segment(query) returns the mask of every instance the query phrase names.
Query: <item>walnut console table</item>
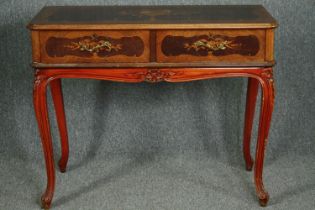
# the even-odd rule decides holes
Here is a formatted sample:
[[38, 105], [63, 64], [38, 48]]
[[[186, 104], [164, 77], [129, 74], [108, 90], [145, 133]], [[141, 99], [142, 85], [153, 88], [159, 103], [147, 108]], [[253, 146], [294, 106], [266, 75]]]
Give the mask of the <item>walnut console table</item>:
[[253, 162], [250, 153], [250, 141], [257, 94], [259, 83], [262, 90], [262, 98], [255, 160], [254, 176], [256, 191], [261, 206], [265, 206], [270, 198], [263, 185], [262, 175], [265, 149], [270, 124], [274, 101], [273, 72], [272, 68], [274, 64], [274, 30], [277, 24], [270, 14], [260, 5], [233, 6], [78, 6], [68, 6], [44, 7], [28, 26], [31, 31], [33, 64], [35, 70], [34, 93], [34, 105], [44, 153], [47, 175], [47, 187], [41, 199], [43, 208], [50, 209], [55, 187], [55, 172], [52, 143], [47, 108], [46, 96], [47, 86], [50, 85], [60, 133], [62, 153], [58, 166], [61, 172], [65, 172], [68, 159], [69, 147], [61, 85], [61, 78], [80, 78], [106, 80], [121, 82], [182, 82], [214, 78], [235, 77], [248, 77], [248, 84], [243, 147], [243, 151], [247, 170], [252, 170]]

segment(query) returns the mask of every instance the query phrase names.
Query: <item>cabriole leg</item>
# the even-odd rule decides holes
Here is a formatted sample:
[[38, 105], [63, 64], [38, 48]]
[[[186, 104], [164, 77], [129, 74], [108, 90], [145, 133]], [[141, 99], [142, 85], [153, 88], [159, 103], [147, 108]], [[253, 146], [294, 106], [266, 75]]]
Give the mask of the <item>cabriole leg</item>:
[[247, 97], [246, 101], [245, 120], [244, 130], [243, 147], [243, 153], [245, 161], [246, 166], [246, 170], [250, 171], [252, 170], [253, 162], [250, 152], [250, 147], [252, 128], [254, 115], [255, 113], [255, 109], [259, 82], [257, 79], [253, 78], [248, 78]]
[[50, 208], [54, 192], [55, 184], [55, 172], [54, 165], [53, 152], [48, 115], [47, 107], [46, 88], [48, 82], [46, 78], [41, 75], [37, 72], [35, 76], [34, 89], [33, 93], [34, 107], [38, 124], [41, 139], [45, 160], [47, 176], [47, 185], [46, 189], [41, 198], [42, 206], [45, 210], [46, 209]]
[[59, 131], [60, 135], [61, 145], [61, 157], [58, 163], [60, 171], [65, 173], [66, 169], [69, 155], [69, 148], [68, 137], [64, 107], [64, 106], [61, 83], [61, 79], [56, 79], [50, 82], [50, 84], [52, 97], [55, 109], [56, 117]]
[[269, 196], [267, 192], [264, 188], [262, 177], [265, 149], [267, 142], [268, 135], [271, 119], [274, 103], [274, 87], [273, 80], [272, 69], [265, 69], [261, 75], [261, 79], [260, 81], [262, 89], [262, 95], [261, 110], [260, 117], [258, 134], [258, 138], [256, 150], [255, 170], [254, 172], [256, 191], [261, 206], [266, 206], [269, 199]]

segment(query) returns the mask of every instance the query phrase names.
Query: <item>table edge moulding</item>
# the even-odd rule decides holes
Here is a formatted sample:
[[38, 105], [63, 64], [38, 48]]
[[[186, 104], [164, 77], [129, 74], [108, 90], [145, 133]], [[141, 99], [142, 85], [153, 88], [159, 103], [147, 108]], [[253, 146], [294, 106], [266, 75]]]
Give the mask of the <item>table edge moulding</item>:
[[[211, 5], [195, 6], [46, 6], [38, 13], [28, 25], [31, 32], [32, 50], [32, 65], [35, 71], [35, 75], [33, 95], [34, 107], [44, 154], [47, 176], [47, 184], [46, 189], [41, 198], [43, 208], [50, 209], [55, 189], [55, 167], [47, 106], [47, 87], [50, 86], [61, 142], [61, 156], [58, 165], [61, 172], [66, 172], [69, 154], [69, 145], [61, 83], [61, 79], [76, 78], [93, 79], [132, 83], [147, 82], [153, 83], [160, 82], [185, 82], [215, 78], [238, 77], [248, 77], [243, 146], [243, 154], [245, 161], [246, 170], [251, 171], [254, 165], [254, 180], [258, 199], [261, 206], [266, 206], [270, 197], [264, 187], [262, 178], [264, 158], [274, 103], [274, 90], [273, 67], [275, 63], [274, 58], [274, 31], [277, 26], [276, 20], [260, 5]], [[251, 158], [250, 150], [251, 134], [259, 85], [262, 91], [260, 115], [255, 160]]]

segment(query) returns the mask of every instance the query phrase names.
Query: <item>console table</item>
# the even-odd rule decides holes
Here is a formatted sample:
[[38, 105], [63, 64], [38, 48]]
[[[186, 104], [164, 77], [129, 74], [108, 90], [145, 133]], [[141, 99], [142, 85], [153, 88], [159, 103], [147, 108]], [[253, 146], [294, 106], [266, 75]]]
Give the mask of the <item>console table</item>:
[[65, 172], [68, 160], [69, 149], [65, 115], [61, 85], [61, 78], [80, 78], [106, 80], [121, 82], [183, 82], [213, 78], [236, 77], [248, 77], [248, 83], [243, 144], [243, 153], [247, 170], [252, 170], [253, 162], [250, 153], [250, 141], [257, 94], [259, 84], [262, 91], [262, 99], [255, 159], [254, 178], [257, 195], [261, 206], [265, 206], [269, 200], [268, 192], [264, 189], [262, 175], [265, 150], [274, 102], [274, 84], [272, 67], [275, 63], [274, 58], [274, 29], [278, 26], [275, 20], [261, 5], [206, 6], [54, 6], [44, 7], [27, 26], [31, 30], [32, 48], [32, 65], [35, 70], [35, 76], [33, 98], [45, 160], [47, 175], [47, 187], [41, 198], [43, 208], [50, 209], [55, 187], [55, 171], [53, 153], [53, 148], [48, 117], [46, 96], [47, 86], [50, 85], [60, 135], [62, 154], [58, 164], [61, 172]]

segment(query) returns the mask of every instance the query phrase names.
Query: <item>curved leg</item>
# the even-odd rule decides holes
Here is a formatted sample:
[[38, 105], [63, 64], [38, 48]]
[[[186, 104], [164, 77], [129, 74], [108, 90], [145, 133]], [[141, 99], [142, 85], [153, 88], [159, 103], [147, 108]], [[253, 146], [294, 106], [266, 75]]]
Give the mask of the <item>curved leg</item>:
[[[263, 186], [262, 175], [265, 149], [273, 107], [274, 93], [273, 87], [272, 70], [271, 68], [198, 68], [175, 68], [151, 69], [141, 68], [119, 69], [106, 69], [106, 72], [99, 69], [90, 68], [70, 69], [59, 69], [45, 69], [42, 74], [55, 79], [61, 78], [75, 78], [98, 79], [122, 82], [158, 82], [162, 81], [173, 82], [182, 82], [213, 78], [236, 77], [252, 77], [257, 79], [261, 83], [262, 91], [262, 99], [258, 138], [256, 150], [255, 167], [254, 173], [256, 190], [261, 205], [264, 206], [267, 204], [269, 197]], [[55, 179], [52, 150], [51, 137], [50, 137], [46, 98], [46, 89], [47, 81], [45, 78], [41, 79], [40, 74], [37, 74], [34, 89], [34, 101], [36, 114], [39, 125], [46, 163], [48, 180], [46, 190], [42, 197], [42, 203], [45, 208], [49, 207], [53, 196]]]
[[264, 158], [265, 149], [267, 142], [268, 135], [273, 108], [274, 102], [274, 91], [272, 73], [272, 69], [266, 69], [261, 75], [262, 99], [260, 118], [259, 125], [258, 138], [256, 150], [255, 170], [254, 174], [255, 178], [256, 192], [261, 206], [266, 206], [269, 199], [269, 196], [267, 192], [264, 188], [262, 177]]
[[253, 121], [255, 110], [258, 88], [259, 81], [257, 79], [253, 78], [248, 78], [247, 97], [246, 101], [245, 120], [244, 130], [243, 147], [243, 153], [246, 165], [246, 170], [250, 171], [252, 170], [253, 162], [250, 152], [250, 148], [251, 136]]
[[45, 159], [47, 176], [47, 185], [46, 189], [41, 198], [42, 206], [43, 208], [47, 209], [50, 207], [54, 192], [55, 182], [55, 172], [54, 167], [53, 152], [48, 115], [47, 106], [46, 90], [47, 84], [47, 79], [43, 78], [42, 76], [37, 74], [34, 84], [33, 101], [34, 99], [34, 107], [39, 128], [40, 135]]
[[56, 117], [59, 131], [60, 135], [61, 145], [61, 151], [62, 149], [61, 157], [58, 163], [60, 171], [65, 173], [69, 155], [69, 147], [67, 130], [65, 113], [64, 109], [63, 96], [62, 94], [61, 79], [56, 79], [50, 82], [50, 84], [52, 97], [55, 109]]

